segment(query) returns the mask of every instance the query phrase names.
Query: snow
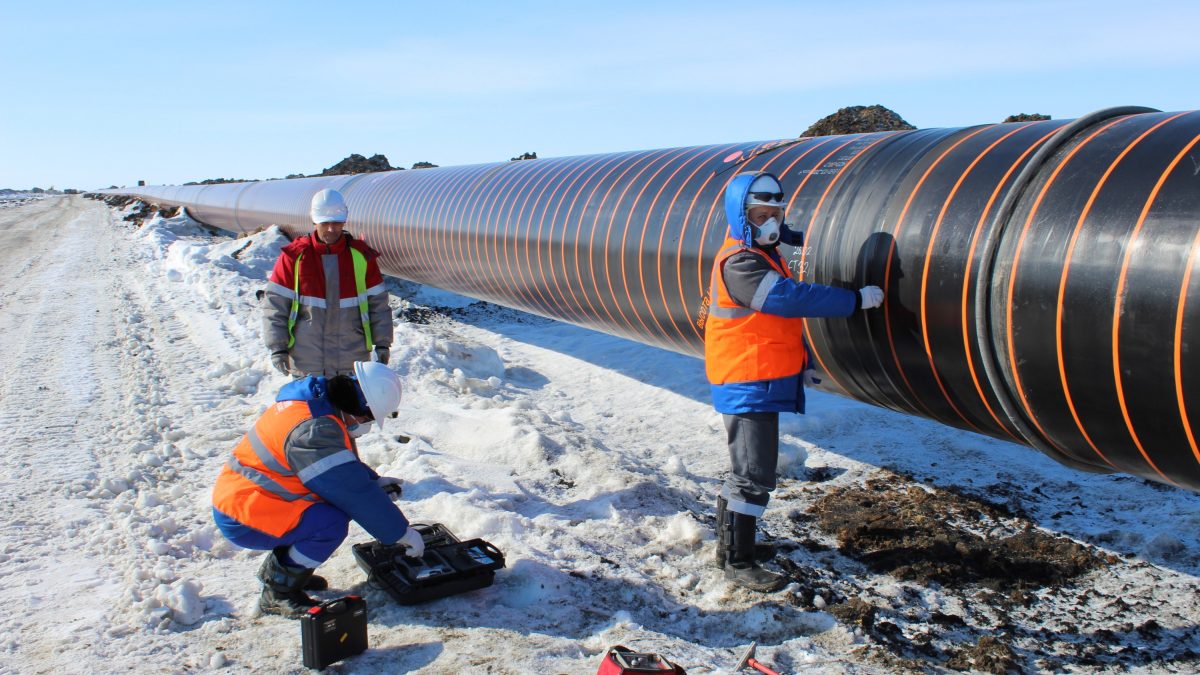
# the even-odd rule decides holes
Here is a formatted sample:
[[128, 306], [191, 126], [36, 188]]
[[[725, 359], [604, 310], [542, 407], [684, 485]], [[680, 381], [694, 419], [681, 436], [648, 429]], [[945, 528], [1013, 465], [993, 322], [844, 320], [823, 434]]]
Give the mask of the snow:
[[[437, 316], [427, 324], [398, 322], [391, 361], [406, 386], [398, 418], [360, 440], [362, 458], [380, 472], [405, 479], [403, 510], [416, 522], [441, 522], [462, 538], [483, 537], [504, 551], [508, 563], [488, 589], [406, 608], [366, 584], [349, 547], [370, 538], [354, 524], [347, 542], [320, 571], [333, 585], [321, 598], [360, 593], [370, 606], [370, 651], [333, 667], [336, 672], [594, 673], [606, 648], [616, 644], [659, 653], [695, 673], [728, 672], [753, 640], [760, 660], [779, 669], [885, 673], [899, 666], [878, 660], [874, 634], [830, 613], [847, 596], [870, 601], [891, 621], [940, 613], [1008, 630], [1024, 666], [1075, 672], [1193, 672], [1200, 648], [1197, 576], [1200, 572], [1200, 497], [1131, 477], [1082, 474], [1060, 466], [1032, 450], [814, 391], [808, 415], [783, 417], [779, 488], [767, 514], [766, 529], [785, 541], [799, 533], [830, 545], [824, 550], [795, 549], [787, 555], [825, 585], [806, 598], [797, 584], [765, 597], [735, 588], [713, 565], [712, 502], [727, 469], [721, 420], [711, 409], [701, 363], [695, 359], [393, 279], [393, 309], [432, 308]], [[212, 525], [208, 493], [227, 452], [288, 379], [273, 370], [260, 339], [256, 294], [286, 238], [274, 227], [242, 239], [212, 232], [184, 218], [153, 218], [137, 229], [97, 201], [51, 195], [0, 209], [0, 237], [7, 274], [0, 284], [0, 346], [8, 365], [0, 376], [0, 603], [0, 672], [301, 672], [299, 629], [294, 621], [256, 614], [260, 553], [231, 546]], [[838, 553], [833, 537], [798, 519], [827, 490], [884, 476], [926, 491], [953, 489], [1013, 508], [1016, 520], [1087, 545], [1112, 562], [1063, 588], [1035, 590], [1033, 604], [1002, 615], [973, 591], [899, 581]], [[1091, 658], [1071, 657], [1076, 636], [1100, 650]], [[1022, 526], [992, 522], [973, 525], [984, 532]]]

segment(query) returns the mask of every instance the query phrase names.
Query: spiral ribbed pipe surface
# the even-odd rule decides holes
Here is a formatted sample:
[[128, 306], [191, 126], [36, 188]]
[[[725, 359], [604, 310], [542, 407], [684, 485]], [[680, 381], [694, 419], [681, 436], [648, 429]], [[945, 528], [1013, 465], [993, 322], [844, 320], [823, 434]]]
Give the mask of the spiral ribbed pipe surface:
[[769, 170], [779, 175], [790, 198], [786, 221], [807, 233], [806, 248], [782, 250], [798, 279], [853, 288], [875, 283], [887, 291], [884, 307], [845, 319], [808, 320], [808, 337], [829, 389], [862, 401], [1028, 445], [1078, 469], [1128, 473], [1199, 491], [1200, 295], [1200, 112], [1167, 113], [1119, 107], [1072, 121], [1043, 121], [680, 148], [345, 176], [197, 186], [164, 186], [104, 191], [137, 196], [160, 205], [182, 205], [198, 221], [227, 230], [250, 231], [275, 223], [294, 235], [309, 231], [309, 198], [322, 187], [342, 190], [350, 209], [348, 228], [382, 253], [381, 266], [388, 274], [700, 357], [711, 262], [726, 233], [722, 203], [724, 186], [739, 171]]

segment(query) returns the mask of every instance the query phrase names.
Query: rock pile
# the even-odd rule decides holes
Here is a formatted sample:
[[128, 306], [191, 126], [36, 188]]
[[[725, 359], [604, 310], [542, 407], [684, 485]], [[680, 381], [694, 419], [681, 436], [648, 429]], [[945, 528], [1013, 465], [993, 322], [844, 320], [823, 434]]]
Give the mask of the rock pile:
[[1050, 115], [1036, 114], [1038, 113], [1030, 114], [1020, 113], [1022, 114], [1011, 115], [1005, 118], [1002, 123], [1007, 123], [1033, 121], [1042, 121], [1051, 119]]
[[327, 176], [356, 174], [396, 170], [383, 154], [376, 154], [368, 158], [358, 154], [352, 154], [345, 159], [321, 172], [318, 176]]
[[813, 124], [801, 135], [806, 137], [902, 130], [916, 130], [914, 126], [908, 123], [893, 111], [880, 105], [854, 106], [843, 108]]

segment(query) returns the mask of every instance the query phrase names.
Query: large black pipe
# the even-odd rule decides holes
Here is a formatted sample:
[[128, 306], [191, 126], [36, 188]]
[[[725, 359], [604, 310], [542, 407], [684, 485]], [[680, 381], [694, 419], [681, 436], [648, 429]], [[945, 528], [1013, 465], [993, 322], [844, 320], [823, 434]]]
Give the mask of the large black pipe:
[[327, 186], [340, 189], [350, 205], [350, 229], [382, 252], [382, 267], [389, 274], [699, 357], [712, 258], [726, 234], [722, 189], [738, 171], [769, 170], [780, 176], [790, 196], [787, 221], [807, 233], [807, 248], [784, 251], [799, 279], [853, 288], [875, 283], [887, 290], [884, 308], [845, 319], [807, 321], [809, 339], [830, 389], [859, 400], [1032, 446], [1064, 463], [1088, 471], [1121, 471], [1200, 492], [1198, 330], [1200, 216], [1200, 112], [1163, 113], [1142, 108], [1109, 109], [1074, 121], [1045, 121], [655, 150], [422, 170], [204, 186], [172, 186], [114, 190], [163, 205], [182, 205], [199, 221], [238, 232], [276, 223], [293, 235], [307, 231], [310, 195]]

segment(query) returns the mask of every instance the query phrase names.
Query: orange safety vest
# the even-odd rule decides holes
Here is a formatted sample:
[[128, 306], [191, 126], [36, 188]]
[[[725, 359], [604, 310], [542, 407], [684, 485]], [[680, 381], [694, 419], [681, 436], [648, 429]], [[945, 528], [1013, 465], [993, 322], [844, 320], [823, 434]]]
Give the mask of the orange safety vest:
[[804, 369], [807, 359], [803, 338], [803, 319], [782, 317], [757, 311], [739, 304], [730, 297], [722, 276], [723, 263], [735, 253], [745, 250], [761, 256], [783, 277], [791, 278], [787, 268], [760, 249], [746, 247], [738, 240], [728, 237], [715, 259], [711, 277], [710, 306], [705, 325], [705, 357], [706, 373], [710, 383], [718, 385], [729, 383], [770, 380], [797, 375]]
[[[299, 424], [313, 418], [308, 405], [305, 401], [284, 401], [273, 404], [255, 423], [251, 430], [241, 438], [221, 471], [213, 491], [213, 505], [217, 510], [243, 524], [275, 537], [281, 537], [298, 524], [305, 510], [323, 500], [305, 486], [288, 464], [284, 447], [287, 437]], [[330, 414], [342, 429], [347, 448], [353, 447], [343, 421]]]

